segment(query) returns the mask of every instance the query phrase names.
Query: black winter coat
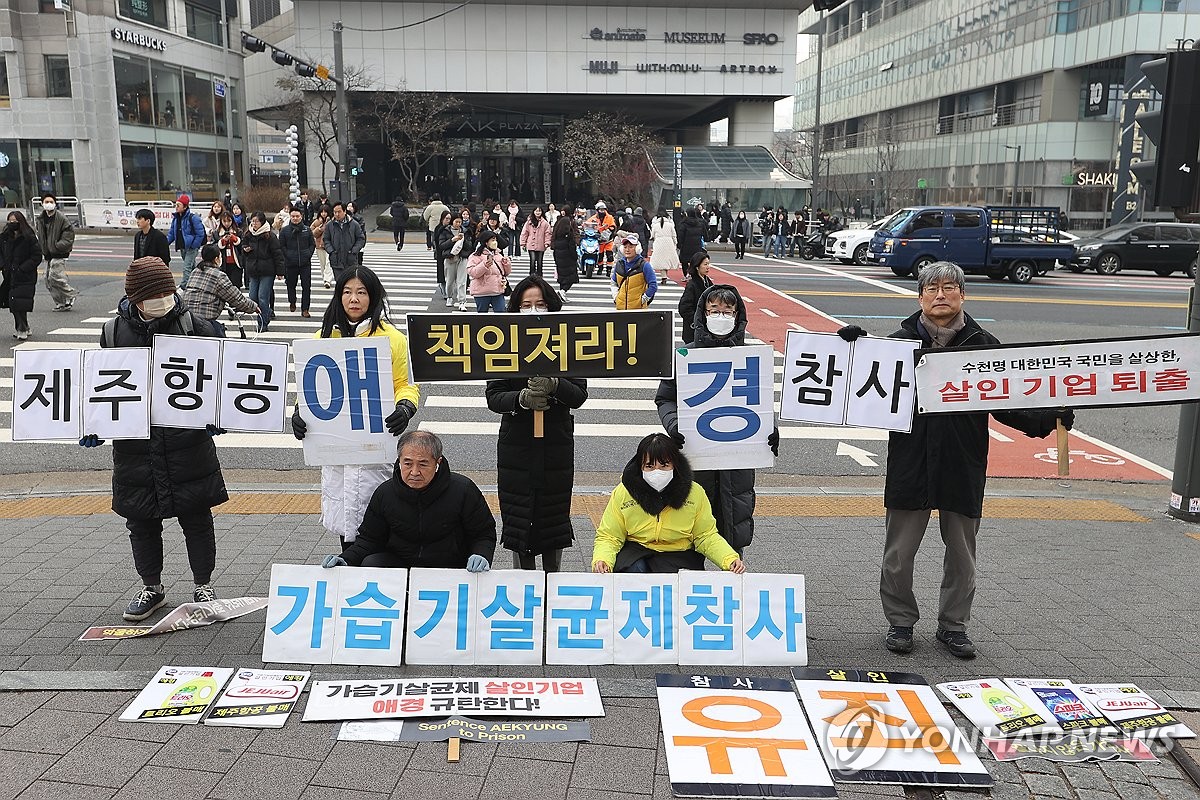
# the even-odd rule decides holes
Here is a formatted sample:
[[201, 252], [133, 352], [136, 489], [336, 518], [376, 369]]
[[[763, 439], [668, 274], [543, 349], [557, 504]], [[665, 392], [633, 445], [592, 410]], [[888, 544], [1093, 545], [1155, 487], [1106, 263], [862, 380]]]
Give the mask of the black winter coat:
[[241, 253], [241, 264], [247, 277], [261, 277], [283, 276], [285, 267], [284, 256], [279, 240], [272, 230], [260, 235], [254, 235], [248, 231], [242, 236]]
[[704, 229], [703, 223], [697, 218], [686, 215], [678, 227], [678, 242], [680, 260], [686, 269], [690, 269], [689, 263], [693, 255], [702, 248]]
[[[439, 227], [438, 235], [435, 245], [443, 260], [453, 257], [452, 251], [454, 244], [454, 238], [457, 232], [450, 226]], [[463, 233], [462, 245], [458, 258], [467, 259], [474, 249], [475, 241], [470, 232], [464, 227], [459, 232]], [[500, 249], [504, 249], [505, 244], [499, 242]]]
[[306, 225], [295, 226], [289, 223], [280, 230], [278, 241], [283, 255], [285, 266], [294, 269], [304, 269], [310, 267], [312, 259], [316, 248], [315, 239], [310, 228]]
[[[936, 509], [955, 512], [974, 519], [981, 518], [989, 446], [988, 413], [915, 415], [911, 434], [892, 432], [889, 437], [885, 486], [885, 508], [908, 510]], [[1054, 410], [993, 412], [995, 419], [1034, 438], [1044, 438], [1054, 431], [1058, 414]], [[999, 341], [964, 312], [966, 324], [948, 346], [995, 346]], [[931, 337], [919, 322], [920, 312], [908, 317], [890, 338], [921, 340], [926, 348], [932, 347]]]
[[588, 397], [586, 380], [560, 378], [548, 410], [544, 411], [544, 438], [533, 438], [533, 412], [520, 407], [518, 401], [520, 390], [527, 387], [524, 379], [489, 380], [486, 389], [488, 408], [502, 415], [497, 445], [497, 470], [503, 546], [523, 555], [537, 555], [569, 547], [574, 539], [570, 516], [574, 471], [573, 409], [581, 407]]
[[170, 246], [167, 240], [166, 234], [156, 228], [152, 227], [145, 235], [139, 230], [134, 237], [134, 260], [144, 257], [157, 256], [166, 264], [170, 264], [171, 257]]
[[443, 457], [432, 481], [424, 490], [413, 489], [403, 482], [397, 469], [392, 477], [376, 488], [368, 505], [356, 539], [341, 555], [350, 566], [359, 566], [368, 555], [386, 552], [399, 558], [403, 567], [450, 568], [463, 569], [470, 555], [480, 555], [492, 563], [496, 539], [495, 520], [478, 486], [467, 477], [452, 472]]
[[[704, 490], [710, 501], [719, 533], [739, 553], [752, 542], [754, 525], [753, 516], [756, 499], [754, 487], [755, 473], [754, 469], [696, 470], [693, 478]], [[722, 339], [717, 339], [707, 330], [705, 318], [706, 298], [711, 291], [720, 288], [736, 290], [733, 286], [717, 284], [705, 290], [700, 296], [693, 316], [694, 336], [692, 347], [744, 346], [747, 323], [746, 306], [739, 293], [734, 332]], [[678, 432], [678, 402], [676, 380], [661, 380], [655, 399], [661, 422], [668, 433]]]
[[711, 279], [703, 278], [697, 273], [693, 273], [689, 278], [678, 304], [678, 309], [682, 322], [683, 343], [690, 345], [694, 339], [694, 333], [695, 319], [700, 296], [714, 284]]
[[650, 233], [648, 224], [642, 215], [634, 213], [626, 217], [622, 229], [629, 233], [636, 235], [640, 242], [643, 253], [648, 252], [650, 241]]
[[[205, 511], [228, 500], [213, 439], [205, 430], [151, 426], [149, 440], [118, 440], [113, 442], [112, 510], [127, 519], [166, 519]], [[186, 331], [181, 322], [182, 315], [192, 316], [192, 335], [212, 337], [217, 333], [210, 322], [195, 316], [184, 308], [176, 295], [176, 307], [163, 318], [145, 322], [127, 298], [121, 299], [113, 341], [115, 347], [150, 347], [155, 334], [185, 335]], [[101, 336], [101, 346], [107, 345]]]
[[37, 240], [33, 235], [17, 236], [13, 232], [7, 231], [0, 238], [0, 265], [3, 269], [3, 281], [0, 285], [0, 307], [6, 307], [13, 311], [24, 312], [33, 312], [39, 265], [42, 260], [42, 253]]

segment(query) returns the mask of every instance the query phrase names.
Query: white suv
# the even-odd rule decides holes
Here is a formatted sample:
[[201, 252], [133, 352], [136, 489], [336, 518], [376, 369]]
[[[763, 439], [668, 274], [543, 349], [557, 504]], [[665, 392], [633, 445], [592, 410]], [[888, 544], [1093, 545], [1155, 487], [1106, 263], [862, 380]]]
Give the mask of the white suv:
[[826, 248], [827, 255], [840, 261], [844, 264], [865, 264], [869, 259], [869, 246], [875, 231], [883, 220], [880, 219], [863, 228], [845, 229], [834, 232], [827, 237]]

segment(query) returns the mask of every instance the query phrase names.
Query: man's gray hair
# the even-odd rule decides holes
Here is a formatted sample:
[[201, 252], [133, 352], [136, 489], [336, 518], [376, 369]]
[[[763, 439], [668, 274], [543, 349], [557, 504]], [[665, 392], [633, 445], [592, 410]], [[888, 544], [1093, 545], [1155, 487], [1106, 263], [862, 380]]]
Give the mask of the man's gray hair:
[[948, 283], [953, 283], [961, 289], [965, 288], [965, 275], [962, 269], [957, 264], [947, 261], [936, 261], [921, 269], [918, 276], [918, 293], [922, 293], [927, 286], [931, 285], [938, 286]]
[[397, 457], [399, 457], [403, 449], [410, 445], [428, 452], [435, 462], [440, 460], [443, 454], [443, 446], [439, 437], [431, 432], [419, 430], [413, 430], [405, 433], [399, 438], [397, 446]]

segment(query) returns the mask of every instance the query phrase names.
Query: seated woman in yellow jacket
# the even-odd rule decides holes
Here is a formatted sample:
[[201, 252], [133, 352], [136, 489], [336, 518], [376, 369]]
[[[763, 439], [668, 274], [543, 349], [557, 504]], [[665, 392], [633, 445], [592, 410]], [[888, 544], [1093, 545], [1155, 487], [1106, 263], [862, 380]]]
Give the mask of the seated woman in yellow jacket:
[[597, 531], [592, 560], [592, 572], [666, 573], [687, 569], [703, 569], [705, 556], [722, 569], [738, 574], [744, 573], [745, 567], [738, 555], [718, 533], [709, 500], [701, 487], [693, 482], [691, 468], [673, 440], [665, 434], [655, 433], [640, 441], [636, 454], [625, 467], [621, 482], [613, 491]]

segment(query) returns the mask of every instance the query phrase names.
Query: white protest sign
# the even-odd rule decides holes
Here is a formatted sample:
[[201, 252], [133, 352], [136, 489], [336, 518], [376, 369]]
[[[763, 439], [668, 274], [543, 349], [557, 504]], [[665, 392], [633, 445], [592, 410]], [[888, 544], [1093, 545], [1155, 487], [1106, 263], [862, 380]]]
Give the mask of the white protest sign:
[[747, 573], [742, 576], [742, 616], [744, 631], [743, 653], [745, 665], [772, 666], [802, 666], [808, 664], [805, 600], [805, 577], [798, 574]]
[[1005, 682], [1019, 699], [1048, 719], [1056, 722], [1066, 732], [1102, 728], [1108, 724], [1104, 717], [1088, 700], [1084, 698], [1073, 683], [1065, 679], [1032, 679], [1008, 678]]
[[284, 430], [288, 416], [287, 399], [288, 360], [289, 346], [285, 343], [246, 341], [235, 339], [223, 339], [221, 346], [220, 369], [220, 395], [218, 427], [231, 431], [262, 432], [278, 432]]
[[614, 577], [614, 662], [621, 664], [679, 664], [676, 619], [678, 574], [646, 574], [616, 573]]
[[583, 717], [604, 716], [603, 705], [595, 679], [499, 678], [437, 678], [433, 679], [408, 679], [317, 681], [313, 683], [303, 718], [304, 722], [408, 718], [457, 715], [498, 716]]
[[838, 794], [791, 684], [784, 680], [742, 677], [659, 674], [656, 679], [658, 703], [672, 793], [684, 797], [765, 797], [832, 798]]
[[678, 613], [679, 659], [680, 665], [743, 665], [743, 577], [727, 572], [715, 572], [696, 570], [685, 570], [678, 573], [679, 609]]
[[103, 439], [148, 439], [150, 434], [150, 376], [151, 348], [109, 348], [84, 351], [83, 435], [94, 434]]
[[868, 337], [861, 337], [851, 344], [837, 335], [792, 331], [787, 336], [780, 413], [781, 420], [841, 425], [910, 432], [916, 396], [914, 355], [921, 343], [917, 341]]
[[272, 564], [262, 661], [268, 663], [332, 663], [333, 651], [333, 622], [342, 568], [326, 569], [306, 565]]
[[81, 436], [80, 406], [82, 391], [82, 350], [38, 349], [30, 350], [19, 348], [13, 351], [12, 424], [12, 441], [51, 440], [78, 440]]
[[204, 721], [205, 725], [262, 728], [282, 728], [296, 705], [310, 676], [309, 672], [276, 671], [240, 668], [236, 673], [218, 700], [213, 704], [208, 716]]
[[477, 574], [455, 569], [421, 569], [412, 571], [410, 576], [405, 658], [407, 664], [471, 665], [475, 663], [475, 634], [478, 609]]
[[594, 665], [614, 663], [614, 640], [613, 611], [615, 607], [613, 574], [603, 574], [566, 572], [547, 573], [546, 650], [546, 664]]
[[333, 631], [334, 640], [332, 664], [396, 666], [401, 663], [408, 577], [408, 570], [395, 568], [344, 568], [337, 568], [338, 590]]
[[216, 424], [218, 416], [219, 384], [217, 379], [220, 361], [222, 339], [187, 336], [155, 335], [153, 339], [153, 356], [151, 376], [151, 424], [157, 426], [197, 429]]
[[1196, 734], [1147, 693], [1134, 684], [1078, 684], [1080, 695], [1088, 700], [1124, 734], [1134, 736], [1144, 736], [1151, 733], [1156, 737], [1183, 738], [1193, 738]]
[[974, 681], [942, 683], [936, 686], [980, 731], [984, 736], [992, 738], [1004, 738], [1025, 732], [1036, 734], [1062, 734], [1063, 730], [1046, 711], [1044, 705], [1038, 703], [1032, 706], [1021, 700], [1005, 682], [997, 678], [986, 678]]
[[308, 427], [303, 446], [306, 465], [384, 464], [394, 459], [396, 439], [386, 432], [384, 419], [395, 408], [390, 343], [387, 337], [355, 337], [351, 338], [299, 339], [293, 342], [297, 399], [300, 415]]
[[836, 780], [849, 782], [924, 785], [948, 787], [987, 788], [994, 784], [991, 776], [926, 681], [919, 675], [878, 671], [795, 669], [791, 670], [802, 703], [809, 718], [827, 765]]
[[931, 350], [923, 354], [916, 370], [919, 413], [943, 413], [1015, 409], [1160, 404], [1200, 400], [1200, 340], [1195, 333], [1164, 336], [1068, 343], [1045, 343], [960, 350]]
[[774, 429], [774, 355], [770, 345], [703, 348], [679, 348], [676, 353], [676, 370], [678, 421], [679, 432], [684, 436], [684, 452], [695, 470], [756, 468], [773, 466], [775, 459], [766, 440]]
[[475, 659], [476, 664], [539, 665], [543, 663], [544, 624], [545, 618], [545, 573], [539, 571], [519, 570], [490, 570], [477, 575], [477, 587], [479, 615], [476, 628]]
[[165, 722], [191, 724], [199, 722], [204, 713], [216, 699], [233, 672], [233, 668], [163, 666], [118, 718], [125, 722]]

